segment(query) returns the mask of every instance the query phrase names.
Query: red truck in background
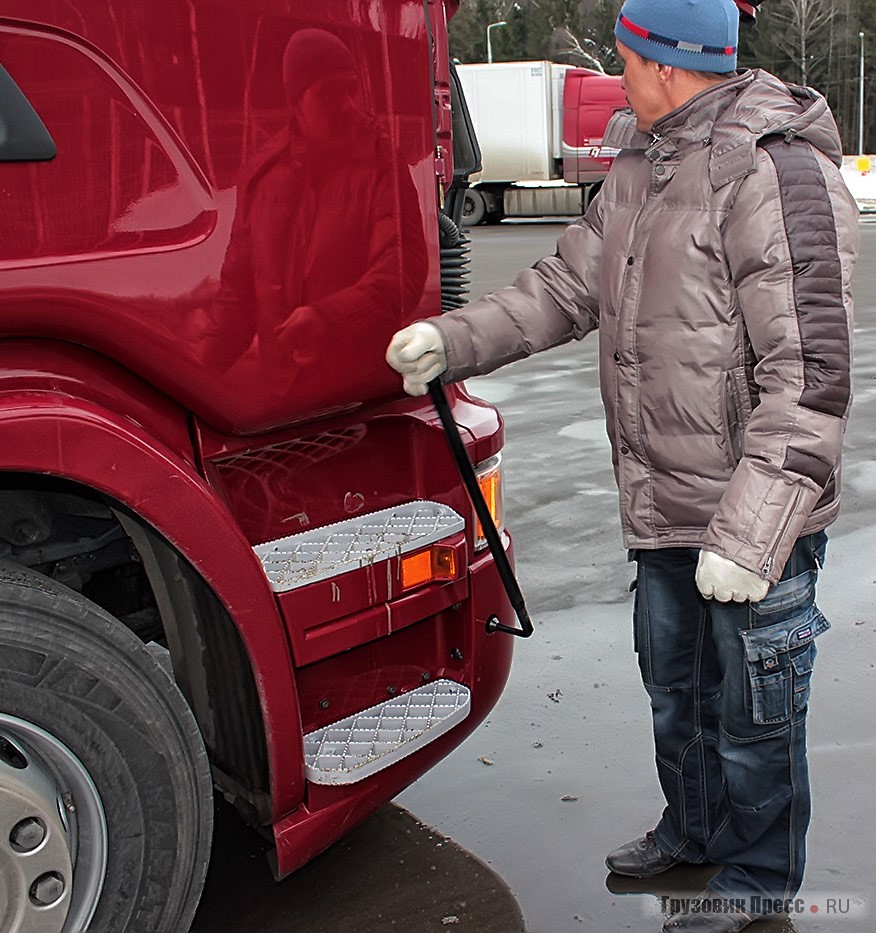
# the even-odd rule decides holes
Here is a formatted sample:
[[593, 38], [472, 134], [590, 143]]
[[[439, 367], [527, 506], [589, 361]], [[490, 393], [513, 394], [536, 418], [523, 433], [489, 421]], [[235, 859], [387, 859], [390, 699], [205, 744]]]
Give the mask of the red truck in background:
[[461, 64], [457, 68], [482, 153], [482, 170], [473, 176], [465, 197], [463, 220], [467, 226], [498, 223], [506, 217], [582, 215], [604, 179], [618, 151], [602, 146], [602, 138], [610, 117], [627, 104], [620, 77], [546, 61]]
[[[464, 246], [457, 229], [466, 174], [477, 167], [477, 147], [452, 82], [445, 26], [456, 0], [189, 0], [73, 0], [2, 0], [0, 21], [0, 433], [0, 929], [9, 933], [183, 933], [190, 928], [209, 860], [214, 791], [233, 803], [249, 824], [275, 840], [274, 870], [281, 878], [309, 860], [423, 773], [472, 731], [497, 701], [509, 673], [512, 639], [486, 632], [484, 620], [514, 618], [431, 404], [405, 397], [382, 355], [396, 328], [462, 301]], [[502, 422], [495, 408], [448, 388], [454, 417], [499, 523]]]

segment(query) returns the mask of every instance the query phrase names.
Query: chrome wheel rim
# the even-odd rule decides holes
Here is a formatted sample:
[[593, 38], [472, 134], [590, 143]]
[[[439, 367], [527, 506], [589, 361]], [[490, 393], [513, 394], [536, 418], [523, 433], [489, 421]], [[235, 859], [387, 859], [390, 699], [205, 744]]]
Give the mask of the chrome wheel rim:
[[0, 713], [0, 885], [6, 885], [6, 905], [0, 905], [0, 928], [11, 933], [85, 933], [97, 907], [107, 870], [107, 823], [99, 793], [89, 773], [77, 756], [61, 740], [28, 721]]

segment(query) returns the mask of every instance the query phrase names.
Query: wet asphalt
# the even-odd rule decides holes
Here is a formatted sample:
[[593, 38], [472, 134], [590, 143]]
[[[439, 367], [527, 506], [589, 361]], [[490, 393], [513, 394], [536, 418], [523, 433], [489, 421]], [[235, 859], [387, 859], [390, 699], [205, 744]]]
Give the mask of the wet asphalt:
[[[615, 492], [597, 385], [595, 339], [589, 338], [469, 382], [470, 391], [499, 405], [506, 420], [505, 466], [507, 524], [515, 539], [518, 573], [537, 631], [518, 644], [508, 689], [487, 721], [449, 757], [348, 837], [283, 883], [274, 885], [263, 856], [266, 845], [223, 808], [218, 812], [217, 839], [206, 894], [191, 933], [369, 933], [452, 930], [486, 933], [657, 932], [674, 899], [693, 896], [707, 884], [710, 868], [675, 868], [648, 883], [626, 881], [605, 871], [605, 852], [653, 827], [663, 806], [654, 768], [648, 704], [632, 653], [630, 569], [620, 540]], [[876, 928], [876, 889], [871, 854], [874, 835], [873, 772], [876, 761], [876, 718], [871, 711], [876, 667], [876, 223], [864, 218], [857, 276], [856, 397], [846, 443], [843, 514], [831, 531], [828, 562], [819, 582], [819, 604], [834, 626], [820, 641], [810, 709], [810, 755], [814, 800], [806, 879], [793, 914], [751, 927], [759, 933], [872, 933]], [[509, 222], [473, 231], [473, 297], [509, 284], [516, 272], [553, 251], [562, 223]]]
[[191, 933], [425, 933], [454, 930], [484, 933], [525, 933], [521, 910], [505, 883], [481, 861], [393, 804], [385, 807], [327, 851], [281, 883], [274, 882], [265, 857], [267, 846], [258, 835], [246, 828], [231, 809], [221, 804], [217, 809], [216, 842], [203, 898]]

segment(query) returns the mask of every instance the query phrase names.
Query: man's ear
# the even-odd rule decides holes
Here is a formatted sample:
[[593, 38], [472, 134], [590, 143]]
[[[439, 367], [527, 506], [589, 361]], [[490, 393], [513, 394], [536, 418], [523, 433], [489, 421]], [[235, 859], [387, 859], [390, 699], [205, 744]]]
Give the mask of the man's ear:
[[661, 63], [656, 63], [657, 67], [657, 74], [659, 79], [665, 84], [671, 80], [674, 70], [673, 66]]

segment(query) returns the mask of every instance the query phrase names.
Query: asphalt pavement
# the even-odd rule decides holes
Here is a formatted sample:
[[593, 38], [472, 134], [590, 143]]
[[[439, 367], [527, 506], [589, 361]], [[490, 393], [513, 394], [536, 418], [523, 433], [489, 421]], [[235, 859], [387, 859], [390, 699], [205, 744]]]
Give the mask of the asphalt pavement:
[[217, 809], [216, 842], [203, 898], [191, 933], [434, 933], [457, 930], [484, 933], [525, 933], [520, 909], [504, 882], [477, 858], [393, 804], [384, 807], [354, 831], [283, 882], [274, 882], [265, 855], [269, 844], [243, 825], [231, 808], [221, 804]]

